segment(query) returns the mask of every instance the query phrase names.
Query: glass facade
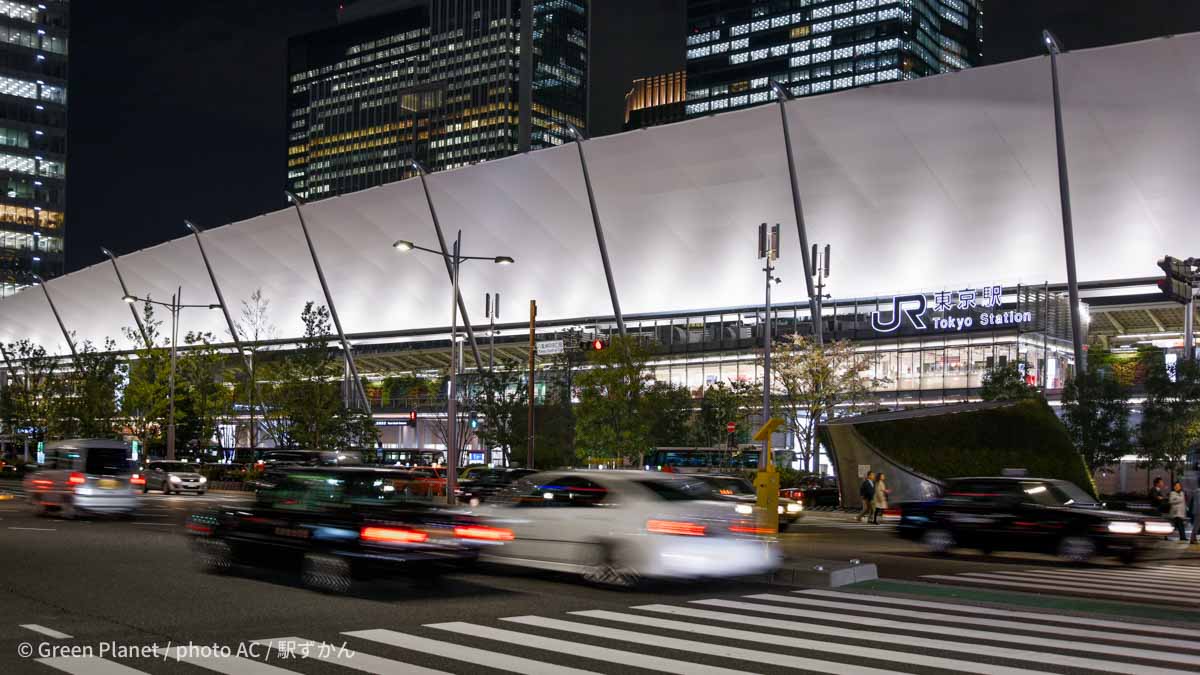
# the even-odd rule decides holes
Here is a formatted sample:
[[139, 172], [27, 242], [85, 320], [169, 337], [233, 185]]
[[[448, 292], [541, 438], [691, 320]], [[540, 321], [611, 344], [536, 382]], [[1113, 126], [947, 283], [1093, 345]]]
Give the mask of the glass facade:
[[632, 88], [626, 95], [624, 130], [644, 128], [684, 120], [684, 109], [686, 98], [686, 71], [673, 72], [634, 80]]
[[[565, 142], [565, 122], [586, 129], [588, 8], [583, 0], [433, 0], [406, 4], [400, 9], [294, 39], [289, 43], [288, 158], [287, 187], [301, 196], [317, 198], [350, 192], [409, 177], [413, 159], [432, 171], [458, 167]], [[521, 45], [526, 39], [531, 48], [528, 64], [521, 59]]]
[[759, 104], [774, 99], [767, 80], [775, 79], [797, 97], [960, 70], [980, 63], [982, 51], [982, 0], [689, 0], [688, 11], [686, 116], [691, 117]]
[[67, 133], [67, 69], [69, 1], [36, 2], [0, 1], [0, 172], [0, 297], [8, 296], [33, 283], [33, 275], [51, 277], [63, 273], [63, 260]]

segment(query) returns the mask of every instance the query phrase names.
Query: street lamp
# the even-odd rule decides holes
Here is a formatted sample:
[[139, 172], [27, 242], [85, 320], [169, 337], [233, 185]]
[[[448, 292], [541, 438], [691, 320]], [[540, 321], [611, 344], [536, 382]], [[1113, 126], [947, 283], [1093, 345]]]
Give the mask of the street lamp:
[[455, 351], [458, 339], [457, 332], [457, 323], [459, 288], [459, 269], [462, 262], [472, 260], [487, 260], [499, 265], [509, 265], [515, 262], [513, 258], [508, 256], [461, 256], [461, 230], [458, 230], [451, 254], [447, 255], [440, 250], [419, 246], [408, 240], [398, 240], [392, 245], [397, 251], [408, 252], [415, 250], [437, 255], [450, 263], [452, 271], [450, 364], [449, 373], [449, 390], [447, 406], [447, 501], [451, 506], [456, 504], [455, 492], [457, 483], [458, 456], [456, 426], [457, 421], [456, 396], [457, 355]]
[[181, 293], [180, 286], [169, 304], [153, 300], [148, 297], [144, 298], [127, 293], [122, 297], [123, 301], [130, 304], [138, 302], [155, 305], [167, 308], [171, 312], [172, 320], [172, 333], [170, 359], [169, 384], [169, 414], [167, 440], [167, 460], [175, 460], [175, 377], [177, 357], [178, 327], [178, 316], [180, 311], [185, 308], [222, 309], [220, 304], [194, 304], [186, 305], [180, 303]]

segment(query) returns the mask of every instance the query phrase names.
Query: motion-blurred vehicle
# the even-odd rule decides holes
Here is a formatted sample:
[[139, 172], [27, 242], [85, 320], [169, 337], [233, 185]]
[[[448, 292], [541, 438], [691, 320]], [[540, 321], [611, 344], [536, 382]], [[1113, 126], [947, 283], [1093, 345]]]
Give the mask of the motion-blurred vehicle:
[[165, 494], [188, 492], [195, 492], [199, 494], [205, 494], [207, 490], [207, 479], [199, 473], [200, 464], [174, 461], [152, 461], [147, 463], [143, 474], [142, 493], [147, 492], [151, 489], [160, 490]]
[[956, 478], [948, 482], [940, 499], [900, 504], [899, 536], [921, 542], [934, 554], [944, 554], [956, 547], [976, 548], [988, 554], [994, 551], [1029, 551], [1055, 554], [1073, 563], [1083, 563], [1098, 555], [1112, 555], [1127, 563], [1135, 562], [1141, 554], [1174, 529], [1169, 522], [1135, 513], [1108, 510], [1073, 483], [1064, 480], [1016, 477]]
[[633, 587], [645, 579], [684, 579], [728, 577], [766, 572], [778, 565], [779, 555], [775, 540], [763, 537], [753, 514], [739, 514], [729, 503], [715, 500], [709, 485], [692, 477], [641, 471], [556, 471], [530, 475], [516, 481], [483, 504], [478, 512], [492, 518], [496, 525], [512, 530], [516, 538], [498, 550], [485, 552], [484, 559], [500, 563], [578, 574], [589, 582], [617, 587]]
[[493, 469], [485, 464], [477, 464], [465, 467], [460, 471], [458, 476], [459, 480], [471, 480], [475, 479], [481, 474]]
[[487, 500], [516, 480], [535, 473], [537, 470], [518, 468], [496, 468], [474, 473], [472, 478], [458, 481], [457, 496], [460, 502], [476, 505]]
[[279, 483], [258, 493], [254, 507], [220, 507], [191, 517], [187, 527], [202, 569], [222, 573], [237, 565], [298, 568], [307, 587], [332, 592], [345, 592], [357, 580], [414, 573], [431, 573], [476, 561], [481, 548], [499, 545], [512, 539], [512, 531], [487, 525], [476, 516], [447, 509], [424, 496], [412, 472], [366, 467], [316, 467], [291, 470]]
[[[715, 448], [661, 447], [655, 449], [645, 457], [645, 470], [679, 473], [725, 473], [743, 470], [753, 470], [757, 468], [760, 450], [754, 447], [738, 448]], [[787, 450], [773, 450], [771, 456], [778, 467], [789, 466], [795, 461], [795, 453]]]
[[39, 470], [27, 475], [23, 483], [26, 496], [35, 513], [40, 516], [52, 511], [65, 518], [74, 518], [85, 514], [128, 515], [139, 507], [139, 492], [144, 479], [134, 471], [129, 459], [130, 449], [125, 443], [106, 439], [77, 439], [47, 443], [44, 454], [45, 461]]
[[325, 466], [358, 465], [363, 464], [362, 452], [355, 450], [323, 451], [313, 450], [271, 450], [263, 452], [258, 463], [269, 468], [275, 466]]
[[[743, 507], [752, 507], [757, 501], [757, 493], [752, 483], [741, 476], [701, 474], [693, 474], [693, 477], [709, 485], [717, 499], [734, 502]], [[802, 517], [804, 506], [798, 501], [780, 495], [778, 507], [778, 530], [782, 532]], [[744, 514], [752, 512], [744, 509], [739, 512]]]
[[840, 492], [836, 478], [829, 476], [807, 476], [800, 479], [796, 487], [783, 489], [779, 491], [781, 495], [802, 503], [805, 508], [809, 510], [820, 507], [831, 507], [836, 508], [841, 505]]

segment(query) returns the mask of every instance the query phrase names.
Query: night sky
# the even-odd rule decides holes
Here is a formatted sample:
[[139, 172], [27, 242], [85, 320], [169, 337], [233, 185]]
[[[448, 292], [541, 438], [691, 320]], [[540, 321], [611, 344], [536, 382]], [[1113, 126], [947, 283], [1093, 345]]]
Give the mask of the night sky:
[[[284, 207], [286, 38], [335, 23], [338, 0], [124, 0], [116, 12], [110, 2], [72, 2], [67, 261], [68, 271], [101, 261], [101, 245], [121, 254], [184, 235], [184, 217], [209, 228]], [[1068, 50], [1200, 30], [1200, 2], [1180, 0], [986, 0], [984, 63], [996, 63], [1041, 54], [1040, 30], [1049, 26]], [[591, 135], [617, 133], [623, 121], [624, 95], [634, 78], [683, 68], [686, 0], [594, 0]]]

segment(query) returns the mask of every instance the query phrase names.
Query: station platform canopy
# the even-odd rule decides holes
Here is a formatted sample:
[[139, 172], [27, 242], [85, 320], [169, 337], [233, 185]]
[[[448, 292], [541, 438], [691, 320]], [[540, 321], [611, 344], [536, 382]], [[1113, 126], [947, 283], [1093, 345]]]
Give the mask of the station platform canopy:
[[[1048, 56], [916, 80], [876, 85], [787, 103], [810, 241], [834, 247], [830, 293], [842, 297], [1065, 280]], [[629, 314], [754, 305], [761, 299], [762, 272], [755, 253], [758, 223], [781, 223], [784, 234], [776, 301], [803, 302], [805, 295], [778, 105], [752, 108], [584, 142], [623, 311]], [[1079, 275], [1085, 281], [1150, 277], [1162, 254], [1199, 255], [1200, 181], [1200, 85], [1200, 33], [1067, 53], [1060, 60]], [[429, 188], [448, 237], [461, 228], [465, 255], [512, 255], [517, 264], [504, 267], [478, 261], [464, 264], [461, 285], [468, 308], [479, 326], [485, 292], [502, 292], [505, 320], [520, 320], [530, 299], [538, 299], [540, 320], [612, 315], [576, 148], [558, 147], [428, 176]], [[449, 323], [449, 287], [443, 262], [433, 255], [400, 254], [390, 246], [398, 238], [436, 247], [432, 221], [419, 180], [413, 179], [308, 204], [303, 209], [347, 334], [436, 329]], [[323, 298], [295, 211], [289, 208], [206, 231], [203, 239], [232, 312], [258, 288], [269, 301], [280, 338], [301, 334], [300, 308]], [[128, 349], [122, 328], [133, 324], [111, 265], [107, 261], [49, 281], [47, 286], [76, 342], [112, 337]], [[180, 213], [180, 238], [120, 258], [130, 293], [166, 301], [179, 285], [188, 304], [216, 301], [195, 242], [183, 227]], [[0, 340], [31, 339], [62, 355], [68, 350], [40, 288], [30, 288], [0, 301]], [[190, 310], [183, 313], [181, 331], [204, 330], [228, 338], [221, 312]]]

